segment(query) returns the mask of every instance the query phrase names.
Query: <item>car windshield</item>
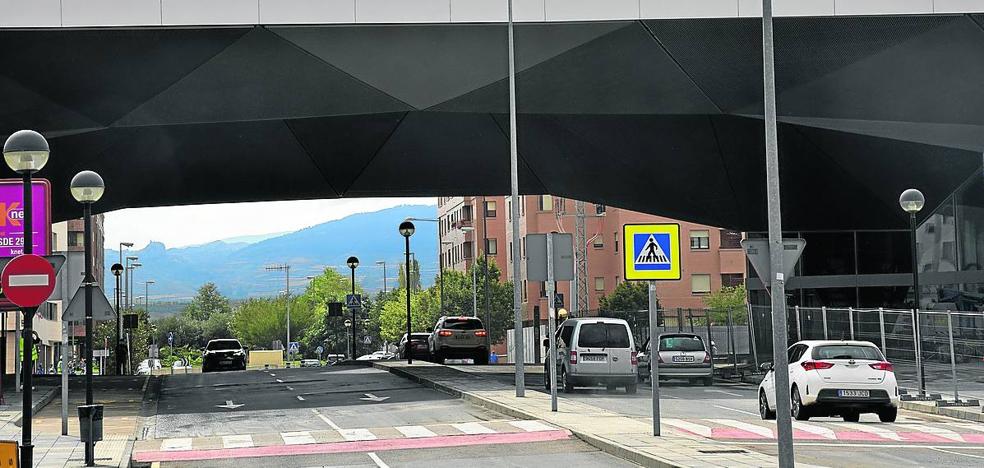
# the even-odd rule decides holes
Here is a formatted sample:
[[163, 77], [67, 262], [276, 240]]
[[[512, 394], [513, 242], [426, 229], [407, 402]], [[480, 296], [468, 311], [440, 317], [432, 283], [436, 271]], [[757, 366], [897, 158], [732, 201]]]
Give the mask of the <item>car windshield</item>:
[[236, 350], [241, 349], [241, 344], [236, 340], [218, 340], [216, 341], [212, 341], [208, 343], [206, 349], [209, 350]]
[[483, 327], [481, 320], [472, 318], [449, 318], [444, 321], [442, 328], [446, 329], [465, 330], [473, 330], [482, 329]]
[[661, 338], [659, 347], [660, 351], [705, 351], [704, 345], [700, 337], [696, 336], [669, 336]]
[[821, 360], [822, 359], [844, 359], [867, 360], [875, 360], [879, 361], [883, 360], [882, 356], [879, 350], [873, 346], [853, 345], [827, 345], [814, 348], [812, 354], [813, 359]]
[[596, 323], [586, 323], [581, 326], [578, 338], [578, 346], [583, 347], [614, 348], [626, 348], [630, 347], [630, 341], [628, 331], [625, 325], [618, 323], [609, 323], [600, 322]]

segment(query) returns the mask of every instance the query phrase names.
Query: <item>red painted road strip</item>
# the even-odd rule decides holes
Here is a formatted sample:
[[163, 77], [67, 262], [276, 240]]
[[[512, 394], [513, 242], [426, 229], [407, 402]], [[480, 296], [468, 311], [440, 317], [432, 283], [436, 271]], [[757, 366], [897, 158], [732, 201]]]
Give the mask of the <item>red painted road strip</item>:
[[394, 439], [294, 445], [280, 445], [243, 448], [182, 451], [161, 451], [139, 452], [133, 455], [133, 460], [140, 462], [165, 462], [283, 456], [296, 455], [385, 451], [396, 450], [496, 444], [510, 444], [562, 440], [570, 438], [570, 431], [562, 430], [495, 434], [462, 435], [407, 439]]

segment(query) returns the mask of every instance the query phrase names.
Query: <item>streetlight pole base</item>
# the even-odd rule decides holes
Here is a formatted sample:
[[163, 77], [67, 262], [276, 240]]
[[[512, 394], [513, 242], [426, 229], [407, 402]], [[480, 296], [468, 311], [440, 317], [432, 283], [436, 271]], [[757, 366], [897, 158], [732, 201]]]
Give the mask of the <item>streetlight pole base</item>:
[[33, 450], [34, 446], [31, 444], [23, 444], [20, 449], [20, 454], [21, 462], [20, 466], [33, 467]]

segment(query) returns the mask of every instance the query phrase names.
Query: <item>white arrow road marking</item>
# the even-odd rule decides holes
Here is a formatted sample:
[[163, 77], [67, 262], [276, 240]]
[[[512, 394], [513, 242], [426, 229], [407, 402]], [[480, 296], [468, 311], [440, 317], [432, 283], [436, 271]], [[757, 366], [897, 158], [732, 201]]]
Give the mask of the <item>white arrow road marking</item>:
[[705, 437], [710, 438], [712, 435], [712, 430], [710, 427], [683, 420], [670, 418], [662, 418], [661, 421], [664, 424], [684, 430]]
[[281, 433], [281, 437], [286, 445], [291, 445], [312, 444], [317, 442], [307, 431], [300, 431], [298, 432], [285, 432]]
[[48, 275], [42, 274], [31, 274], [27, 275], [10, 275], [8, 281], [10, 287], [18, 286], [22, 286], [26, 287], [31, 286], [49, 286], [49, 279]]
[[532, 420], [520, 420], [516, 421], [510, 421], [509, 424], [523, 430], [527, 432], [552, 431], [554, 428], [543, 423], [538, 421]]
[[391, 397], [383, 397], [377, 396], [371, 393], [367, 393], [366, 392], [365, 397], [359, 399], [361, 400], [368, 401], [381, 402], [386, 400], [390, 398]]
[[898, 441], [902, 441], [902, 438], [895, 432], [876, 425], [861, 423], [833, 422], [829, 424], [855, 431], [859, 431], [874, 434], [886, 439]]
[[497, 432], [480, 424], [476, 422], [470, 422], [468, 423], [464, 423], [452, 424], [453, 427], [466, 434], [491, 434]]
[[726, 419], [707, 419], [709, 421], [743, 430], [768, 438], [773, 438], [773, 433], [771, 429], [736, 420]]
[[297, 395], [296, 398], [300, 401], [305, 401], [305, 398], [300, 395]]
[[912, 424], [908, 423], [901, 426], [907, 428], [911, 428], [921, 432], [945, 438], [959, 442], [965, 442], [961, 435], [951, 430], [920, 424]]
[[367, 429], [360, 428], [358, 429], [338, 429], [338, 432], [348, 441], [356, 441], [375, 440], [378, 438], [372, 432]]
[[422, 426], [396, 426], [395, 429], [402, 433], [405, 437], [409, 438], [432, 437], [438, 435], [430, 430]]
[[244, 404], [234, 404], [232, 400], [226, 400], [225, 405], [215, 405], [216, 407], [230, 409], [235, 409], [244, 406]]
[[162, 451], [183, 451], [192, 450], [192, 438], [171, 438], [169, 439], [165, 439], [162, 441], [161, 448]]
[[244, 448], [253, 447], [253, 443], [251, 435], [239, 435], [223, 436], [223, 448]]

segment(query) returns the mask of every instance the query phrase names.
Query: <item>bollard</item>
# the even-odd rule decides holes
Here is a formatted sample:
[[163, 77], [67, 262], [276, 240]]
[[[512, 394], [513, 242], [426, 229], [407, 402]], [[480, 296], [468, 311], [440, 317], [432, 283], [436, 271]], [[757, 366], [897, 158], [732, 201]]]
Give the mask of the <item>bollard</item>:
[[879, 307], [878, 312], [879, 310], [879, 322], [880, 328], [881, 346], [884, 356], [888, 359], [887, 355], [886, 340], [885, 334], [884, 311], [883, 307]]
[[853, 318], [853, 308], [849, 307], [848, 310], [848, 314], [850, 333], [850, 337], [852, 341], [855, 339], [854, 323]]
[[827, 313], [826, 306], [822, 306], [821, 308], [822, 316], [822, 320], [824, 335], [824, 339], [827, 340], [829, 339], [828, 333], [827, 320]]
[[952, 315], [950, 310], [946, 310], [947, 318], [949, 343], [950, 347], [951, 371], [953, 386], [954, 402], [959, 402], [958, 385], [956, 373], [955, 352], [952, 324]]

